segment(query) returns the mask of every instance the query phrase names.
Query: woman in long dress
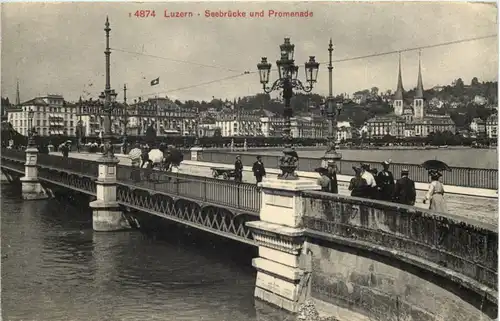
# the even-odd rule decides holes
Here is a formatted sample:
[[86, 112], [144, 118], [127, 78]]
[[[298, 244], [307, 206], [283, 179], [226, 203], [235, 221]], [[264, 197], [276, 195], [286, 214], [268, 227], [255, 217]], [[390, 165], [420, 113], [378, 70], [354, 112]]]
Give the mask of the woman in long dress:
[[428, 199], [429, 203], [429, 209], [435, 211], [445, 213], [443, 212], [447, 212], [447, 208], [446, 203], [444, 199], [444, 188], [443, 184], [438, 180], [442, 175], [436, 171], [430, 171], [429, 174], [431, 181], [428, 191], [423, 201], [424, 205]]

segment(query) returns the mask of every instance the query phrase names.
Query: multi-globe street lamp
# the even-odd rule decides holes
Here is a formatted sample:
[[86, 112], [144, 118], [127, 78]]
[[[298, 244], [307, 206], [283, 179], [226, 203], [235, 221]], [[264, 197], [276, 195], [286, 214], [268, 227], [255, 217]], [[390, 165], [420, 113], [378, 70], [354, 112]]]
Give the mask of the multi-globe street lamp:
[[28, 147], [35, 147], [36, 145], [36, 143], [34, 139], [34, 132], [33, 125], [34, 111], [31, 109], [29, 109], [28, 114]]
[[298, 159], [297, 153], [292, 148], [291, 119], [293, 112], [290, 102], [293, 95], [293, 89], [301, 90], [305, 92], [311, 92], [314, 84], [317, 80], [319, 65], [314, 56], [309, 56], [309, 61], [305, 63], [306, 86], [297, 78], [299, 69], [299, 66], [295, 65], [294, 56], [294, 45], [290, 43], [290, 38], [285, 38], [284, 43], [280, 45], [281, 57], [276, 62], [278, 69], [278, 74], [279, 78], [273, 83], [271, 87], [268, 87], [271, 64], [267, 61], [267, 57], [262, 57], [261, 61], [257, 66], [264, 92], [268, 94], [276, 90], [283, 89], [283, 97], [285, 104], [283, 115], [284, 117], [284, 129], [283, 127], [284, 145], [283, 156], [280, 160], [280, 168], [282, 173], [277, 177], [281, 179], [297, 179], [296, 171]]

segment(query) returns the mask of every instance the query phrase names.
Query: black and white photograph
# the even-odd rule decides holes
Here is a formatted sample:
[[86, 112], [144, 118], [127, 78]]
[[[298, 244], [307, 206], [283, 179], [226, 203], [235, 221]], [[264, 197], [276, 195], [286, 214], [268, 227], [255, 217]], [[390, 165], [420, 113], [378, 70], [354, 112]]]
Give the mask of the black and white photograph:
[[407, 1], [323, 1], [35, 2], [1, 2], [1, 131], [0, 135], [1, 203], [1, 320], [14, 321], [498, 321], [498, 76], [499, 72], [498, 11], [497, 2]]

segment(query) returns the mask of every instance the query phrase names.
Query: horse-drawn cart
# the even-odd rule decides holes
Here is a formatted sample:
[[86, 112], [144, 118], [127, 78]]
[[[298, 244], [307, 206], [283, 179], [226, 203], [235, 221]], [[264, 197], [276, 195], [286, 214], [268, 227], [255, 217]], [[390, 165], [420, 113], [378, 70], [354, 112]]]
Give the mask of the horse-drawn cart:
[[211, 168], [214, 179], [215, 178], [219, 178], [221, 176], [224, 178], [222, 179], [228, 180], [235, 177], [235, 170], [233, 169], [221, 167], [213, 167]]

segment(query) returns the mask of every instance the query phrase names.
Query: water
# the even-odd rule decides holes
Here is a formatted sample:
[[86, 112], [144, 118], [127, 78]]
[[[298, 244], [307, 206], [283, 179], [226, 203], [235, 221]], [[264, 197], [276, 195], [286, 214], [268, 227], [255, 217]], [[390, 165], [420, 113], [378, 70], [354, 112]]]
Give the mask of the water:
[[91, 214], [87, 206], [71, 204], [64, 200], [22, 201], [12, 187], [2, 181], [2, 220], [1, 230], [2, 252], [1, 276], [2, 296], [2, 320], [29, 320], [46, 321], [69, 320], [75, 321], [84, 320], [217, 320], [281, 320], [289, 318], [285, 313], [255, 302], [253, 295], [255, 278], [255, 273], [250, 260], [257, 255], [255, 248], [224, 240], [216, 240], [211, 236], [181, 227], [173, 227], [164, 220], [143, 214], [139, 217], [146, 230], [132, 230], [123, 232], [97, 233], [92, 230]]

